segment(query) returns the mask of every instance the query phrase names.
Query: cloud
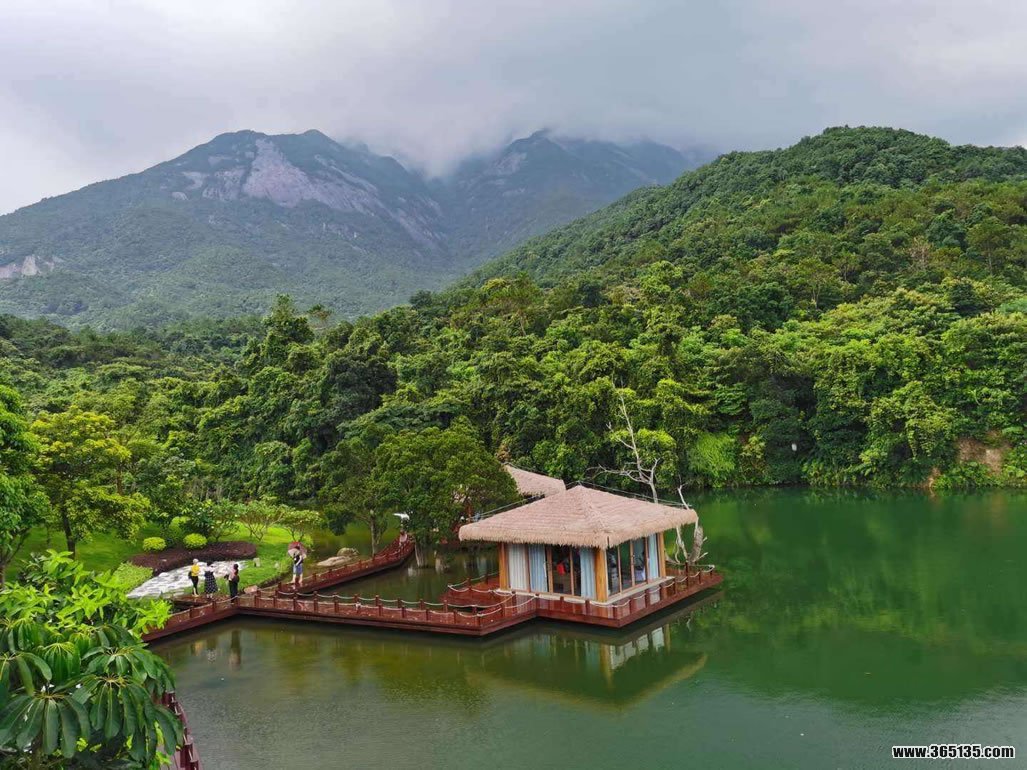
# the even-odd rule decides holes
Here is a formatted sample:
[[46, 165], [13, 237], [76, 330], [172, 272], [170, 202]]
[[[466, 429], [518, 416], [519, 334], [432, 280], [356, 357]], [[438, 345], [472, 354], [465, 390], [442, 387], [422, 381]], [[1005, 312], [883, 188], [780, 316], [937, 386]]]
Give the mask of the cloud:
[[460, 158], [544, 126], [572, 134], [615, 139], [647, 137], [681, 146], [696, 142], [725, 149], [782, 146], [830, 124], [887, 124], [942, 136], [955, 142], [1020, 143], [1027, 134], [1027, 103], [1018, 95], [1027, 73], [1021, 42], [1027, 29], [1027, 5], [1011, 2], [753, 0], [684, 3], [665, 0], [340, 0], [309, 1], [191, 0], [5, 0], [0, 13], [0, 211], [160, 162], [225, 131], [246, 128], [278, 133], [318, 128], [336, 137], [358, 139], [438, 174]]

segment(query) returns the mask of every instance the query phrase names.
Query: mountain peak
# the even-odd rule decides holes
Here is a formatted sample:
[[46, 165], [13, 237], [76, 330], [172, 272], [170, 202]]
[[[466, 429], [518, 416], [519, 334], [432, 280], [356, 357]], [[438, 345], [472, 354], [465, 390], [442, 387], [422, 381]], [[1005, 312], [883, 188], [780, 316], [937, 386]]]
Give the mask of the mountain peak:
[[[223, 133], [173, 159], [136, 174], [92, 185], [0, 217], [0, 311], [48, 316], [66, 323], [95, 323], [102, 326], [149, 323], [185, 313], [223, 315], [264, 310], [277, 293], [292, 293], [299, 302], [320, 302], [350, 316], [405, 301], [415, 290], [437, 287], [524, 239], [583, 215], [657, 178], [629, 149], [610, 144], [554, 140], [549, 130], [538, 131], [465, 165], [448, 178], [431, 181], [359, 143], [340, 143], [319, 130], [274, 135], [248, 129]], [[672, 149], [658, 163], [662, 175], [675, 176], [686, 165]]]

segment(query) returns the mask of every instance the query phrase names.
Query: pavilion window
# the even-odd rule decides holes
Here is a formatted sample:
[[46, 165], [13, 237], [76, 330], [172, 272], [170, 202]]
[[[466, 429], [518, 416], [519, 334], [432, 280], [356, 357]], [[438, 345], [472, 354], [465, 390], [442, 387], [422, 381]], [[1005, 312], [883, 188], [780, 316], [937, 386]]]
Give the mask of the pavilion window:
[[581, 595], [581, 557], [579, 549], [565, 546], [552, 546], [549, 548], [550, 556], [549, 566], [552, 580], [552, 592], [570, 595]]
[[646, 559], [646, 547], [644, 538], [639, 538], [631, 541], [632, 561], [632, 573], [634, 585], [646, 582], [647, 578]]
[[622, 590], [629, 588], [634, 585], [632, 565], [631, 545], [630, 541], [618, 545], [618, 560], [620, 575], [620, 579]]
[[608, 579], [608, 590], [610, 594], [614, 594], [618, 593], [622, 590], [621, 586], [618, 553], [616, 548], [608, 548], [606, 552]]
[[610, 594], [615, 594], [659, 577], [658, 569], [652, 570], [653, 559], [648, 538], [643, 537], [628, 541], [606, 551], [608, 578], [608, 589]]

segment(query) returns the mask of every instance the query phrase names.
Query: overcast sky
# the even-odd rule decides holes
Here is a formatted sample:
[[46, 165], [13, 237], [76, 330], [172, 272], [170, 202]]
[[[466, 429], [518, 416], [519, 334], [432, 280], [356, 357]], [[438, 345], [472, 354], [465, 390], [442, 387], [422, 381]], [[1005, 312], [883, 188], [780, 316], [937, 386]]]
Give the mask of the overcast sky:
[[567, 134], [616, 139], [646, 137], [680, 146], [699, 143], [721, 149], [778, 147], [833, 124], [897, 125], [959, 142], [1018, 145], [1027, 142], [1027, 4], [1020, 0], [959, 2], [907, 0], [678, 0], [307, 0], [0, 0], [0, 212], [171, 158], [218, 133], [245, 128], [278, 133], [318, 128], [337, 138], [355, 138], [437, 173], [462, 156], [546, 126]]

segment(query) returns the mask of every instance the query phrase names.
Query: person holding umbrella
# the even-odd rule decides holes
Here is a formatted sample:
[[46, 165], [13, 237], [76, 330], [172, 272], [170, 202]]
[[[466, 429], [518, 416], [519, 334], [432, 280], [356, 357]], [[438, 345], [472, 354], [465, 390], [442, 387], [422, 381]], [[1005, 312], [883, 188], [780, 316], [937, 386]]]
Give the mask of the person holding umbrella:
[[291, 543], [287, 552], [292, 560], [293, 570], [292, 585], [297, 586], [302, 582], [303, 570], [303, 562], [307, 554], [305, 546], [300, 542], [296, 541]]

